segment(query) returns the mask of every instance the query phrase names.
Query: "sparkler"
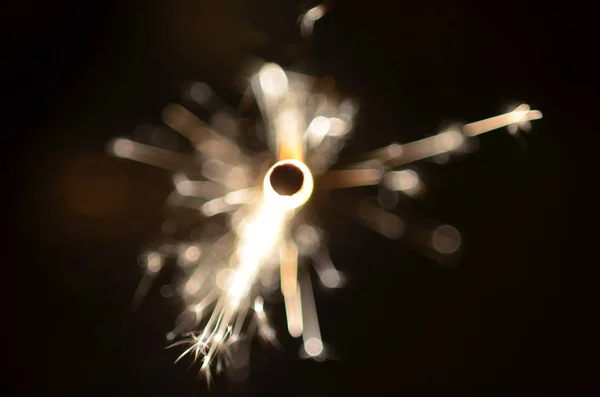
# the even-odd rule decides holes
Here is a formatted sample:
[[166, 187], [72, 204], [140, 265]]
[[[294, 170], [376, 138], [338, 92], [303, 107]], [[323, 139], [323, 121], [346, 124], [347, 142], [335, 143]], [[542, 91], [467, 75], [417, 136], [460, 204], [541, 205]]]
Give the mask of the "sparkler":
[[[310, 200], [314, 189], [335, 189], [377, 185], [409, 195], [415, 195], [423, 186], [415, 171], [401, 168], [408, 164], [428, 158], [465, 151], [470, 141], [484, 133], [507, 126], [512, 134], [519, 128], [529, 129], [529, 123], [542, 117], [541, 113], [523, 104], [504, 114], [458, 127], [411, 143], [390, 145], [367, 153], [345, 169], [331, 169], [350, 132], [357, 107], [353, 102], [336, 99], [321, 87], [317, 79], [284, 69], [273, 63], [264, 63], [249, 79], [249, 94], [255, 99], [267, 132], [268, 151], [254, 154], [223, 131], [218, 132], [181, 104], [170, 104], [163, 110], [163, 120], [166, 125], [187, 139], [196, 151], [191, 156], [121, 138], [114, 140], [109, 147], [111, 154], [173, 171], [174, 190], [168, 199], [170, 205], [195, 209], [201, 217], [228, 226], [215, 237], [193, 237], [181, 242], [174, 238], [144, 256], [146, 274], [138, 291], [138, 298], [169, 256], [175, 256], [181, 273], [178, 290], [186, 306], [175, 328], [167, 337], [177, 345], [187, 345], [180, 358], [188, 354], [202, 361], [201, 370], [208, 378], [214, 362], [218, 372], [226, 365], [240, 367], [242, 358], [236, 347], [255, 333], [266, 340], [275, 341], [275, 334], [266, 316], [263, 296], [279, 289], [283, 295], [289, 335], [302, 338], [305, 356], [317, 359], [325, 358], [328, 352], [321, 338], [309, 272], [300, 266], [307, 258], [312, 262], [322, 285], [335, 289], [343, 284], [343, 274], [334, 267], [325, 247], [320, 241], [321, 230], [301, 216]], [[437, 258], [449, 257], [460, 249], [461, 234], [451, 225], [423, 225], [411, 240]], [[366, 199], [357, 204], [356, 214], [360, 222], [391, 239], [407, 238], [405, 220]], [[315, 21], [323, 15], [325, 8], [320, 6], [308, 11], [300, 20], [302, 35], [310, 35]], [[217, 97], [206, 85], [195, 85], [190, 89], [197, 106]], [[222, 108], [217, 114], [231, 118], [234, 109]]]

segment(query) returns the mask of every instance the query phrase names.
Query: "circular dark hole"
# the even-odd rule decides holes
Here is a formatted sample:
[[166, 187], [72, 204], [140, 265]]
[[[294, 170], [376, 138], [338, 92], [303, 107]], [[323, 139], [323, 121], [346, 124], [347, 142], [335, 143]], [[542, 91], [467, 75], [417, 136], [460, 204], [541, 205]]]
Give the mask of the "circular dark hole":
[[280, 195], [289, 196], [293, 195], [301, 189], [304, 181], [304, 176], [301, 170], [296, 166], [289, 164], [283, 164], [274, 168], [270, 176], [270, 182], [273, 189], [276, 192]]

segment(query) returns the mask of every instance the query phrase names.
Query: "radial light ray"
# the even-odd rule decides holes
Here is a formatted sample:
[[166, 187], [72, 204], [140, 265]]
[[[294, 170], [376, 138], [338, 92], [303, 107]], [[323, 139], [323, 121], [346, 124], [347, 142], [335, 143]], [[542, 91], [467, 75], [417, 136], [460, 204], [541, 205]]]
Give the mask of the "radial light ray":
[[[288, 70], [273, 62], [263, 62], [250, 77], [240, 106], [227, 107], [227, 118], [207, 124], [182, 104], [168, 104], [162, 114], [164, 123], [189, 141], [192, 154], [182, 154], [121, 138], [112, 141], [108, 149], [112, 155], [171, 170], [174, 189], [168, 201], [175, 213], [179, 207], [192, 208], [196, 218], [186, 213], [184, 226], [175, 221], [165, 229], [166, 241], [143, 255], [144, 275], [134, 301], [139, 302], [156, 274], [171, 262], [177, 264], [176, 286], [184, 307], [180, 320], [166, 338], [175, 346], [185, 345], [180, 358], [188, 355], [201, 362], [201, 372], [210, 378], [211, 368], [219, 372], [226, 366], [243, 367], [247, 356], [249, 338], [254, 332], [262, 339], [276, 343], [276, 334], [266, 313], [273, 307], [263, 299], [278, 291], [285, 310], [289, 335], [302, 338], [303, 356], [321, 360], [329, 355], [321, 336], [309, 265], [313, 265], [321, 288], [338, 288], [344, 284], [345, 275], [334, 266], [322, 239], [324, 232], [308, 220], [315, 192], [373, 185], [392, 194], [403, 193], [410, 197], [423, 192], [420, 176], [405, 165], [428, 158], [462, 152], [468, 141], [484, 133], [501, 128], [528, 128], [530, 122], [542, 118], [542, 113], [523, 104], [506, 113], [449, 130], [409, 143], [389, 145], [364, 154], [348, 165], [336, 165], [337, 158], [350, 134], [358, 108], [355, 102], [337, 98], [328, 79], [324, 80]], [[454, 226], [422, 219], [411, 222], [388, 207], [384, 209], [374, 200], [361, 199], [354, 208], [354, 215], [360, 223], [390, 239], [399, 239], [440, 263], [461, 251], [462, 237]], [[239, 137], [250, 133], [250, 127], [243, 129], [237, 121], [251, 116], [234, 112], [245, 112], [254, 98], [260, 115], [253, 125], [264, 126], [264, 151], [249, 150]], [[192, 83], [185, 94], [203, 107], [217, 112], [226, 106], [205, 83]], [[311, 36], [314, 24], [325, 14], [326, 6], [318, 6], [306, 12], [299, 21], [303, 36]], [[219, 126], [225, 130], [216, 132], [211, 126]]]

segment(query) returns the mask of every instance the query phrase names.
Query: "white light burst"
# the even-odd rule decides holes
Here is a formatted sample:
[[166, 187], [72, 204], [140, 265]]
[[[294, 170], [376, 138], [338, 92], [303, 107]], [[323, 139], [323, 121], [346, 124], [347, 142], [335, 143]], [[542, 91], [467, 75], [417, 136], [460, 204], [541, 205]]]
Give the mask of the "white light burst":
[[[305, 357], [324, 359], [328, 353], [321, 337], [309, 272], [301, 265], [312, 263], [321, 284], [329, 289], [343, 285], [344, 275], [334, 267], [321, 238], [323, 231], [304, 216], [314, 190], [380, 185], [389, 191], [415, 195], [424, 187], [416, 172], [402, 167], [417, 161], [466, 151], [470, 142], [483, 133], [506, 126], [512, 132], [543, 116], [525, 103], [504, 114], [458, 127], [414, 142], [390, 145], [366, 154], [345, 169], [331, 169], [351, 130], [357, 107], [353, 102], [339, 99], [316, 78], [285, 70], [275, 63], [263, 63], [249, 79], [243, 104], [254, 98], [261, 115], [254, 125], [265, 127], [265, 150], [262, 154], [251, 151], [231, 131], [240, 125], [241, 116], [233, 116], [236, 111], [223, 105], [215, 112], [210, 125], [200, 119], [189, 105], [172, 104], [165, 107], [162, 120], [171, 129], [186, 138], [196, 151], [191, 156], [123, 138], [115, 139], [109, 146], [111, 154], [173, 171], [174, 189], [167, 202], [174, 207], [192, 209], [198, 217], [197, 224], [203, 226], [208, 235], [187, 234], [183, 242], [176, 222], [166, 222], [164, 229], [170, 240], [144, 256], [146, 275], [140, 286], [140, 292], [163, 267], [166, 259], [175, 257], [179, 271], [177, 289], [186, 306], [175, 328], [168, 336], [174, 345], [187, 345], [181, 356], [189, 354], [202, 361], [201, 370], [208, 378], [212, 367], [219, 371], [226, 365], [242, 367], [248, 356], [244, 341], [254, 334], [273, 342], [276, 334], [268, 322], [263, 298], [277, 290], [283, 295], [289, 335], [301, 338]], [[391, 239], [405, 239], [406, 221], [365, 198], [357, 205], [356, 216], [363, 224]], [[416, 242], [439, 258], [457, 253], [462, 241], [459, 233], [452, 225], [424, 225]], [[196, 105], [205, 106], [210, 102], [221, 103], [207, 85], [195, 83], [187, 93]], [[303, 35], [311, 35], [313, 23], [324, 14], [325, 8], [320, 6], [307, 12], [299, 21]], [[222, 228], [216, 231], [209, 226], [211, 220]]]

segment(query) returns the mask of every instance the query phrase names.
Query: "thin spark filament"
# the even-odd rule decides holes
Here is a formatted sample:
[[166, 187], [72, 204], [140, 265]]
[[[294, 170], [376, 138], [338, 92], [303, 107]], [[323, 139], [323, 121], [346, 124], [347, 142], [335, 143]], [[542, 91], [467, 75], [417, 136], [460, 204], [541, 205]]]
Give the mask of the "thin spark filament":
[[389, 176], [383, 172], [418, 161], [450, 153], [462, 149], [466, 139], [503, 127], [509, 127], [513, 133], [517, 127], [527, 128], [530, 121], [541, 119], [543, 114], [537, 110], [530, 110], [529, 105], [523, 104], [511, 111], [503, 114], [479, 121], [464, 125], [461, 129], [453, 129], [422, 139], [404, 144], [391, 144], [385, 147], [371, 151], [364, 156], [367, 160], [354, 164], [354, 168], [345, 170], [334, 170], [330, 171], [322, 177], [320, 187], [327, 189], [336, 189], [352, 187], [375, 185], [379, 184], [383, 177]]

